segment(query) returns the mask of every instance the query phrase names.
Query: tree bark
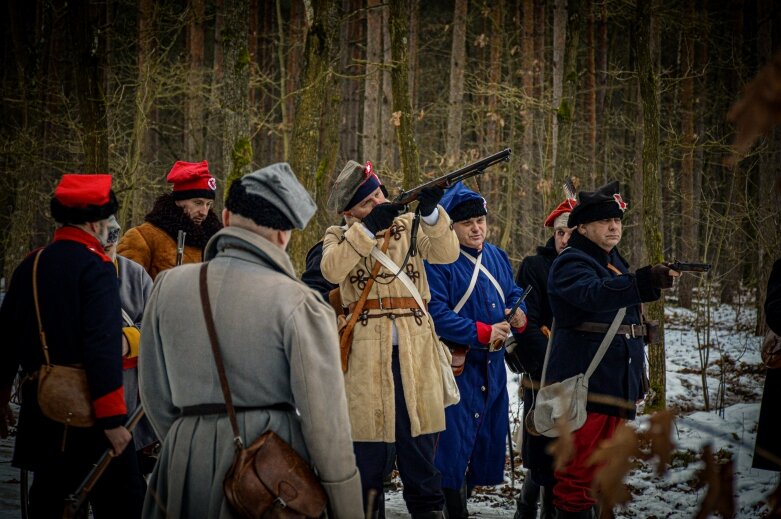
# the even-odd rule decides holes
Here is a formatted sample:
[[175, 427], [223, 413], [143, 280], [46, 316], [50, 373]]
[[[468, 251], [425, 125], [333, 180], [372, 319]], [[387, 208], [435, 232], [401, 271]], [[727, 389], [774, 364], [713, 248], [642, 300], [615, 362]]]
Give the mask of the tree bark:
[[380, 6], [380, 0], [367, 0], [366, 28], [366, 64], [364, 88], [363, 119], [363, 156], [365, 160], [378, 161], [380, 157], [379, 152], [379, 127], [381, 86], [381, 80], [383, 73], [380, 68], [382, 61], [382, 31], [383, 23], [382, 10]]
[[[637, 0], [636, 46], [637, 66], [643, 116], [643, 150], [642, 154], [643, 188], [643, 233], [648, 258], [651, 265], [663, 261], [661, 222], [661, 210], [659, 160], [659, 124], [660, 120], [657, 77], [652, 56], [656, 53], [652, 48], [652, 17], [655, 1]], [[649, 371], [650, 383], [653, 396], [647, 403], [647, 407], [654, 410], [666, 408], [666, 360], [664, 338], [664, 298], [660, 300], [646, 305], [645, 309], [647, 316], [660, 322], [660, 332], [657, 341], [648, 345]]]
[[204, 138], [203, 132], [204, 124], [203, 103], [204, 98], [203, 91], [204, 35], [205, 4], [203, 0], [192, 0], [190, 4], [186, 43], [188, 60], [187, 90], [185, 94], [184, 149], [186, 160], [197, 161], [204, 155], [202, 145]]
[[407, 49], [409, 0], [398, 0], [391, 3], [390, 14], [390, 29], [392, 60], [391, 77], [392, 81], [393, 117], [403, 176], [403, 183], [404, 189], [409, 189], [419, 182], [420, 176], [419, 156], [414, 133], [414, 123], [409, 96], [408, 65]]
[[341, 106], [342, 132], [343, 137], [340, 142], [341, 157], [355, 159], [359, 157], [360, 143], [362, 104], [362, 85], [360, 79], [362, 73], [360, 65], [365, 60], [363, 49], [365, 22], [362, 15], [363, 0], [343, 0], [343, 10], [347, 15], [340, 34], [341, 60], [340, 67], [344, 75], [342, 82], [342, 102]]
[[449, 166], [453, 166], [458, 160], [460, 154], [464, 88], [464, 72], [466, 56], [465, 43], [468, 0], [456, 0], [452, 26], [453, 31], [451, 52], [449, 89], [447, 119], [446, 161]]
[[[552, 66], [552, 94], [551, 103], [554, 111], [558, 113], [562, 100], [563, 90], [565, 49], [567, 37], [567, 7], [566, 0], [554, 0], [554, 8]], [[551, 180], [557, 178], [558, 167], [559, 129], [559, 119], [557, 115], [552, 115], [550, 129], [551, 169]]]
[[291, 143], [291, 166], [298, 178], [316, 202], [319, 210], [302, 232], [294, 233], [288, 250], [294, 265], [299, 272], [303, 270], [306, 250], [323, 237], [326, 226], [334, 223], [336, 215], [329, 213], [325, 208], [332, 175], [336, 166], [336, 158], [339, 147], [339, 110], [331, 109], [340, 105], [339, 79], [334, 69], [338, 62], [339, 36], [339, 0], [316, 0], [311, 3], [312, 19], [307, 32], [302, 90], [296, 109], [297, 116]]
[[585, 95], [586, 101], [587, 129], [586, 155], [588, 159], [588, 168], [587, 172], [590, 185], [597, 186], [597, 159], [596, 155], [597, 145], [597, 132], [598, 128], [597, 124], [596, 85], [596, 65], [595, 10], [595, 6], [589, 6], [588, 9], [586, 33], [587, 38], [586, 47], [587, 56], [585, 81], [586, 81]]

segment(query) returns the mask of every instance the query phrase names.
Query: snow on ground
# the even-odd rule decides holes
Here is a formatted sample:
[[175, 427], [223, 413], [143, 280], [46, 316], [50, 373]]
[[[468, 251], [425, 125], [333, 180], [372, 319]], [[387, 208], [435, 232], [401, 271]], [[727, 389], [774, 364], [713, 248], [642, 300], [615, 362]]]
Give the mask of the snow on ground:
[[[721, 458], [730, 457], [735, 463], [734, 493], [737, 500], [737, 518], [762, 518], [768, 511], [763, 502], [779, 482], [778, 473], [752, 469], [751, 464], [764, 377], [759, 354], [761, 338], [753, 335], [755, 313], [749, 294], [737, 305], [719, 305], [714, 302], [709, 309], [702, 305], [695, 311], [669, 306], [666, 311], [667, 406], [680, 410], [675, 424], [674, 437], [676, 449], [670, 470], [660, 478], [656, 476], [654, 463], [639, 462], [626, 481], [634, 498], [626, 508], [615, 510], [618, 518], [693, 518], [705, 491], [694, 487], [695, 474], [704, 464], [698, 459], [703, 446], [710, 443]], [[477, 489], [468, 503], [472, 516], [488, 519], [513, 517], [514, 501], [523, 478], [522, 468], [517, 466], [512, 482], [508, 464], [504, 486]], [[19, 473], [10, 466], [13, 438], [0, 441], [0, 518], [18, 517]], [[387, 518], [407, 517], [399, 481], [396, 477], [386, 495]], [[518, 399], [518, 377], [508, 372], [511, 416], [516, 417], [522, 412]], [[709, 411], [705, 411], [705, 399], [701, 374], [703, 364], [707, 365], [706, 378]], [[636, 425], [641, 428], [648, 418], [640, 414]]]

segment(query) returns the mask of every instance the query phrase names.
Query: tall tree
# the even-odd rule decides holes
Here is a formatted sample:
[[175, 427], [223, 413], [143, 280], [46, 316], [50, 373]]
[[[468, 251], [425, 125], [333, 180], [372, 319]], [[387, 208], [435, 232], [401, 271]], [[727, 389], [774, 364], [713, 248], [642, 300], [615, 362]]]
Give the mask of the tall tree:
[[383, 74], [381, 70], [382, 58], [382, 50], [383, 18], [379, 0], [368, 0], [366, 16], [366, 63], [364, 87], [363, 120], [363, 139], [362, 146], [364, 159], [375, 161], [379, 158], [379, 137], [381, 82]]
[[[660, 121], [657, 77], [652, 56], [656, 53], [652, 46], [652, 16], [656, 0], [637, 0], [636, 44], [637, 70], [640, 90], [643, 124], [642, 172], [643, 184], [643, 234], [648, 258], [653, 265], [663, 261], [661, 222], [661, 203], [659, 161], [659, 125]], [[660, 321], [660, 332], [656, 342], [649, 344], [649, 375], [651, 388], [655, 397], [649, 404], [650, 409], [663, 409], [666, 405], [666, 361], [664, 339], [664, 299], [646, 305], [646, 313], [650, 319]]]
[[447, 118], [446, 160], [449, 166], [456, 163], [460, 154], [462, 125], [464, 88], [464, 75], [466, 55], [465, 45], [466, 35], [466, 27], [468, 0], [456, 0], [455, 4], [452, 27], [452, 43], [450, 61], [450, 75]]
[[186, 160], [197, 161], [203, 156], [203, 139], [204, 115], [203, 111], [204, 101], [203, 91], [204, 53], [204, 35], [205, 4], [204, 0], [191, 0], [189, 4], [186, 42], [188, 67], [187, 82], [187, 89], [185, 93], [184, 149]]
[[414, 123], [409, 94], [408, 65], [407, 49], [409, 0], [399, 0], [391, 3], [390, 14], [390, 30], [392, 57], [392, 66], [391, 70], [393, 105], [393, 118], [401, 163], [404, 178], [403, 183], [405, 189], [411, 187], [419, 181], [420, 175], [419, 155], [414, 133]]
[[[567, 30], [567, 5], [566, 0], [554, 0], [553, 25], [552, 72], [552, 96], [551, 103], [554, 110], [558, 113], [562, 100], [565, 63], [564, 64], [566, 46]], [[555, 178], [557, 173], [559, 138], [559, 116], [553, 115], [550, 125], [550, 150], [551, 178]]]
[[290, 163], [298, 178], [315, 200], [319, 210], [303, 232], [294, 234], [289, 250], [296, 269], [302, 270], [307, 248], [322, 238], [326, 226], [334, 220], [325, 207], [332, 174], [336, 166], [336, 158], [339, 147], [338, 140], [339, 110], [332, 109], [340, 104], [339, 76], [334, 68], [338, 62], [340, 20], [339, 15], [339, 0], [313, 0], [306, 10], [312, 14], [306, 38], [304, 74], [301, 93], [296, 109], [297, 117], [293, 132]]
[[224, 74], [224, 81], [220, 86], [220, 96], [224, 120], [223, 137], [223, 161], [221, 174], [227, 188], [233, 180], [248, 172], [252, 159], [252, 146], [249, 133], [248, 102], [249, 76], [249, 54], [247, 46], [247, 36], [249, 32], [247, 5], [243, 0], [224, 0], [223, 11], [222, 44], [225, 65]]
[[363, 0], [343, 0], [343, 11], [348, 14], [342, 26], [340, 37], [341, 59], [340, 68], [344, 74], [342, 81], [342, 102], [341, 107], [342, 133], [343, 137], [340, 139], [341, 157], [355, 159], [359, 158], [359, 153], [361, 126], [361, 118], [363, 106], [362, 85], [358, 79], [362, 72], [360, 64], [364, 62], [363, 49], [365, 23], [363, 16]]

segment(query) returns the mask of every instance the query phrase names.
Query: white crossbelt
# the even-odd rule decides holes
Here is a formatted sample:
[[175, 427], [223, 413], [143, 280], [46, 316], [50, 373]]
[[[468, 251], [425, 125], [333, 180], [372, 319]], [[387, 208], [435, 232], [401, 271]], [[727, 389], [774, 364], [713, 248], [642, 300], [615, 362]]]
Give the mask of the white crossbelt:
[[475, 265], [469, 287], [459, 302], [453, 310], [457, 314], [466, 302], [473, 291], [476, 283], [478, 273], [481, 272], [485, 275], [496, 289], [503, 305], [505, 301], [505, 296], [500, 284], [482, 263], [482, 252], [479, 253], [477, 259], [462, 250], [459, 252]]
[[397, 277], [405, 286], [415, 300], [419, 307], [426, 316], [428, 314], [423, 303], [421, 295], [412, 281], [406, 273], [389, 257], [376, 246], [371, 251], [371, 255], [384, 266], [397, 276]]

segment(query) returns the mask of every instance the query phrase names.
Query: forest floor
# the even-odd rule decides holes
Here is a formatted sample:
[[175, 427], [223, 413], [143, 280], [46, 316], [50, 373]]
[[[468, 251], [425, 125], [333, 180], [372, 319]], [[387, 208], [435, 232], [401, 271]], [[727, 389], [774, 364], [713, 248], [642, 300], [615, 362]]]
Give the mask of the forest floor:
[[[702, 304], [698, 314], [669, 304], [666, 311], [667, 405], [677, 410], [673, 433], [675, 448], [670, 469], [662, 476], [656, 476], [656, 463], [637, 461], [625, 482], [631, 492], [631, 502], [625, 507], [616, 509], [616, 518], [694, 518], [707, 489], [697, 486], [697, 473], [704, 465], [699, 457], [703, 447], [709, 443], [720, 459], [731, 459], [734, 463], [734, 495], [736, 502], [736, 518], [761, 518], [767, 514], [766, 499], [780, 482], [778, 473], [750, 468], [764, 378], [759, 352], [762, 339], [753, 335], [755, 316], [751, 294], [745, 294], [739, 304], [723, 305], [712, 302], [708, 313]], [[515, 477], [511, 478], [508, 464], [504, 484], [496, 487], [477, 488], [469, 503], [470, 515], [488, 519], [513, 517], [514, 501], [523, 480], [523, 468], [516, 463]], [[10, 465], [13, 437], [0, 441], [0, 518], [19, 518], [19, 472]], [[396, 476], [386, 494], [387, 518], [408, 517], [401, 493], [401, 483]], [[522, 410], [517, 396], [518, 377], [508, 372], [508, 389], [511, 401], [511, 419], [516, 420]], [[702, 365], [707, 365], [706, 374], [708, 405], [707, 411], [702, 372]], [[648, 415], [640, 414], [635, 424], [641, 428], [648, 423]], [[515, 445], [516, 456], [520, 449]]]

